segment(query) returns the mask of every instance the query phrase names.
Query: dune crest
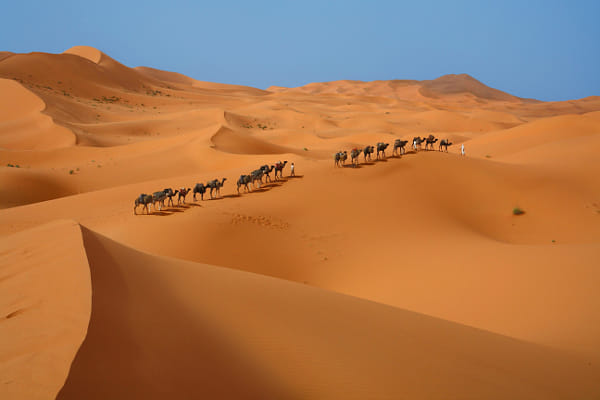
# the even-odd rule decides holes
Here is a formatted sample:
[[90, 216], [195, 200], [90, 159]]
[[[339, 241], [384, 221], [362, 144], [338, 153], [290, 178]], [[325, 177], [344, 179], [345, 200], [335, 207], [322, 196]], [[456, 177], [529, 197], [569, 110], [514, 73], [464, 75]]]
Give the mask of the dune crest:
[[246, 398], [416, 398], [557, 399], [597, 394], [594, 376], [599, 369], [562, 353], [479, 330], [319, 289], [253, 274], [141, 253], [84, 228], [83, 238], [90, 263], [92, 286], [92, 312], [88, 334], [75, 359], [58, 399], [155, 398], [175, 397]]
[[75, 46], [65, 51], [64, 50], [64, 54], [70, 54], [77, 55], [90, 61], [96, 64], [100, 63], [104, 55], [101, 51], [95, 48], [88, 46]]

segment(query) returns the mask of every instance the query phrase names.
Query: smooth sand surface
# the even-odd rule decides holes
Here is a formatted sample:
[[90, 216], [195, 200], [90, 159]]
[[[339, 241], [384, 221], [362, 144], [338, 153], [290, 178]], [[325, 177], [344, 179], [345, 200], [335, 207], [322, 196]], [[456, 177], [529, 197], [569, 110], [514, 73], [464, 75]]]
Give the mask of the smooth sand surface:
[[[266, 90], [194, 80], [180, 74], [146, 67], [129, 68], [96, 49], [80, 45], [61, 54], [0, 54], [0, 372], [0, 398], [357, 398], [492, 398], [505, 399], [594, 398], [600, 396], [600, 186], [600, 97], [549, 103], [519, 98], [484, 85], [468, 75], [449, 75], [430, 81], [337, 81]], [[142, 193], [184, 188], [226, 177], [220, 196], [194, 201], [190, 192], [183, 204], [134, 213], [134, 200]], [[390, 143], [384, 159], [367, 161], [361, 153], [358, 168], [334, 167], [333, 153], [378, 143]], [[235, 185], [240, 175], [284, 160], [283, 177], [247, 191]], [[432, 135], [438, 138], [433, 151], [412, 151], [412, 138]], [[391, 157], [394, 139], [408, 140], [406, 155]], [[438, 151], [441, 138], [452, 142], [446, 153]], [[297, 177], [289, 177], [292, 161]], [[526, 213], [513, 216], [515, 207]]]

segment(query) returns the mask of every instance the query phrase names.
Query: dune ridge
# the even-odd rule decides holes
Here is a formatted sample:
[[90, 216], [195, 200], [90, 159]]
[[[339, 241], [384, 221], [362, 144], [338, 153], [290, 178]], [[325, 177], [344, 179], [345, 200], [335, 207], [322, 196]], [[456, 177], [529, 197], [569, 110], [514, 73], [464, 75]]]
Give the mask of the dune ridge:
[[257, 275], [143, 254], [84, 228], [83, 237], [90, 264], [93, 290], [92, 313], [88, 334], [74, 361], [67, 381], [57, 398], [157, 398], [196, 395], [224, 398], [260, 398], [275, 396], [290, 398], [344, 397], [349, 398], [395, 398], [399, 396], [493, 398], [567, 398], [574, 396], [595, 394], [595, 370], [579, 360], [530, 344], [374, 303]]

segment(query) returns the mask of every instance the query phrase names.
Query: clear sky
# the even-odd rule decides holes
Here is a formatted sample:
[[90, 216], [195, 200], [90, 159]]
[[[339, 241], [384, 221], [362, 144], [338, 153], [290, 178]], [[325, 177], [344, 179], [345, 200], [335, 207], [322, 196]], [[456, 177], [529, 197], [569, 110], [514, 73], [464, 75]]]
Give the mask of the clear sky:
[[0, 50], [24, 53], [35, 51], [59, 53], [75, 45], [89, 45], [99, 49], [127, 66], [147, 66], [182, 73], [199, 80], [245, 85], [262, 88], [272, 85], [292, 87], [309, 83], [345, 79], [361, 80], [418, 79], [434, 79], [447, 73], [467, 73], [490, 86], [518, 96], [546, 100], [565, 100], [600, 94], [600, 0], [589, 0], [399, 1], [312, 0], [294, 1], [126, 1], [101, 0], [91, 1], [34, 1], [22, 0], [3, 4], [0, 28]]

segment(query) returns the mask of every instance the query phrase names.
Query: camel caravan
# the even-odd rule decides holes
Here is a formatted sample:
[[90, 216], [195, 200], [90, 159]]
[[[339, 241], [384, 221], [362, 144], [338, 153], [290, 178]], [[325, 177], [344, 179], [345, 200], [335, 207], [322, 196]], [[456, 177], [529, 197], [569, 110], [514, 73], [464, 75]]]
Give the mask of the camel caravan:
[[[390, 143], [379, 142], [374, 146], [367, 146], [362, 149], [358, 148], [353, 148], [350, 152], [351, 166], [356, 168], [359, 164], [359, 157], [362, 153], [365, 163], [372, 161], [372, 154], [376, 152], [376, 160], [383, 160], [387, 158], [385, 152]], [[424, 150], [434, 150], [434, 144], [439, 141], [439, 152], [443, 151], [448, 152], [448, 146], [453, 144], [447, 139], [440, 140], [431, 134], [427, 137], [414, 137], [412, 143], [413, 151], [416, 152], [423, 150], [424, 143]], [[392, 157], [405, 155], [406, 151], [405, 147], [410, 142], [407, 140], [395, 139], [392, 149]], [[348, 157], [348, 151], [343, 150], [334, 154], [334, 167], [344, 167]]]
[[[144, 210], [149, 214], [151, 206], [154, 211], [160, 211], [168, 205], [174, 206], [173, 198], [177, 195], [177, 207], [185, 203], [186, 196], [191, 192], [193, 195], [193, 201], [197, 201], [197, 195], [200, 194], [200, 200], [204, 201], [204, 195], [208, 190], [211, 199], [217, 198], [221, 196], [220, 190], [224, 185], [227, 178], [214, 179], [206, 183], [197, 183], [191, 188], [182, 188], [175, 190], [168, 188], [149, 194], [142, 193], [135, 199], [134, 206], [134, 214], [137, 215], [137, 208], [142, 205], [142, 215]], [[247, 175], [241, 175], [237, 182], [237, 192], [240, 193], [240, 187], [243, 187], [246, 192], [250, 191], [249, 185], [252, 185], [252, 190], [260, 188], [262, 184], [283, 179], [283, 170], [288, 161], [287, 160], [282, 162], [280, 161], [272, 165], [264, 165]], [[274, 170], [274, 177], [272, 180], [270, 175]]]

